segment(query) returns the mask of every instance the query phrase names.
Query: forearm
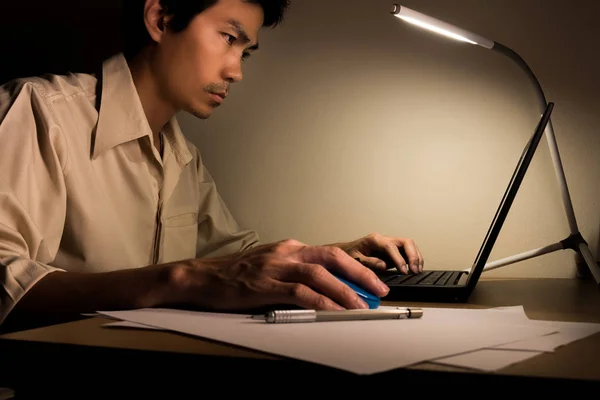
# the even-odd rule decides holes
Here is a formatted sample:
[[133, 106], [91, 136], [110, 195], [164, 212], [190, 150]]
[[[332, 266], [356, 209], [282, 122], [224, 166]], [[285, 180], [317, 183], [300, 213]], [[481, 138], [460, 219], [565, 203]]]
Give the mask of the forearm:
[[173, 281], [173, 265], [157, 265], [136, 269], [132, 269], [101, 273], [77, 273], [56, 271], [48, 274], [33, 286], [15, 306], [3, 324], [2, 330], [24, 329], [28, 327], [58, 323], [79, 318], [82, 313], [89, 313], [101, 310], [131, 309], [158, 306], [170, 303], [175, 296]]

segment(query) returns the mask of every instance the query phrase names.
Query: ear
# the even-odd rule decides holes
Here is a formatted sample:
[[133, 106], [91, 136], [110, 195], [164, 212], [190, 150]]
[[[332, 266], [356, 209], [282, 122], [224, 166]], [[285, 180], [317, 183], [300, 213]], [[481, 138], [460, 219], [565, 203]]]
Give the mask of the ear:
[[146, 0], [144, 8], [144, 23], [148, 32], [150, 36], [155, 42], [159, 43], [161, 40], [165, 32], [165, 18], [164, 11], [160, 3], [160, 0]]

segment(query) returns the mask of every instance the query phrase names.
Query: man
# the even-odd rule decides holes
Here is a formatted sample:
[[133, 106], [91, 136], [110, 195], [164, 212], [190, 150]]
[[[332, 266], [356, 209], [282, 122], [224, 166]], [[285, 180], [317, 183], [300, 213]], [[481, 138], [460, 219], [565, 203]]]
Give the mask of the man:
[[335, 278], [335, 273], [382, 297], [389, 291], [372, 270], [387, 267], [381, 258], [373, 257], [376, 251], [386, 254], [390, 263], [406, 273], [423, 271], [423, 257], [413, 240], [372, 234], [351, 242], [312, 247], [294, 240], [260, 245], [255, 232], [239, 227], [220, 197], [197, 149], [183, 137], [174, 115], [182, 109], [200, 118], [208, 118], [228, 95], [232, 84], [242, 80], [241, 61], [258, 48], [259, 28], [279, 24], [287, 7], [287, 0], [212, 0], [180, 2], [169, 0], [125, 0], [124, 12], [130, 33], [126, 51], [105, 61], [99, 74], [50, 75], [12, 81], [0, 87], [0, 322], [8, 326], [53, 323], [78, 317], [82, 313], [100, 310], [182, 306], [215, 311], [245, 310], [281, 304], [320, 309], [367, 308], [366, 304], [347, 286]]

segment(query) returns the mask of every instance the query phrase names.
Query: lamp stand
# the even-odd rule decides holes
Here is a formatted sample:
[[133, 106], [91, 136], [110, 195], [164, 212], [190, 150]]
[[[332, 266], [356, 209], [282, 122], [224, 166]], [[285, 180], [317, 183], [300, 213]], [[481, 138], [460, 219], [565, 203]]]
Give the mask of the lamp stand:
[[[597, 284], [600, 285], [600, 265], [595, 259], [590, 251], [587, 243], [579, 231], [568, 188], [551, 121], [548, 121], [545, 133], [561, 194], [563, 203], [570, 229], [570, 235], [566, 238], [558, 242], [539, 248], [535, 249], [487, 263], [483, 270], [484, 272], [514, 263], [520, 261], [553, 252], [558, 250], [569, 249], [573, 250], [582, 257], [589, 271], [583, 271], [579, 270], [580, 275], [587, 275], [586, 272], [590, 272]], [[533, 72], [523, 59], [513, 50], [495, 41], [492, 49], [510, 58], [523, 69], [534, 86], [539, 100], [541, 113], [543, 113], [547, 103], [544, 93], [540, 84]]]

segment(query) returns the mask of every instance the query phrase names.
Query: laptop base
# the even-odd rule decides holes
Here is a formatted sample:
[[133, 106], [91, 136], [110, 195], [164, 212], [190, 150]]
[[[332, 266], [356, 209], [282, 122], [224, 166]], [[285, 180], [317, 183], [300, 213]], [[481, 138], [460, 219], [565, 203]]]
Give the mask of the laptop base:
[[390, 288], [390, 292], [381, 300], [388, 301], [408, 301], [427, 302], [450, 303], [463, 303], [468, 301], [470, 293], [465, 283], [468, 273], [461, 271], [438, 270], [426, 271], [420, 274], [413, 274], [405, 275], [393, 270], [378, 273], [379, 278]]

